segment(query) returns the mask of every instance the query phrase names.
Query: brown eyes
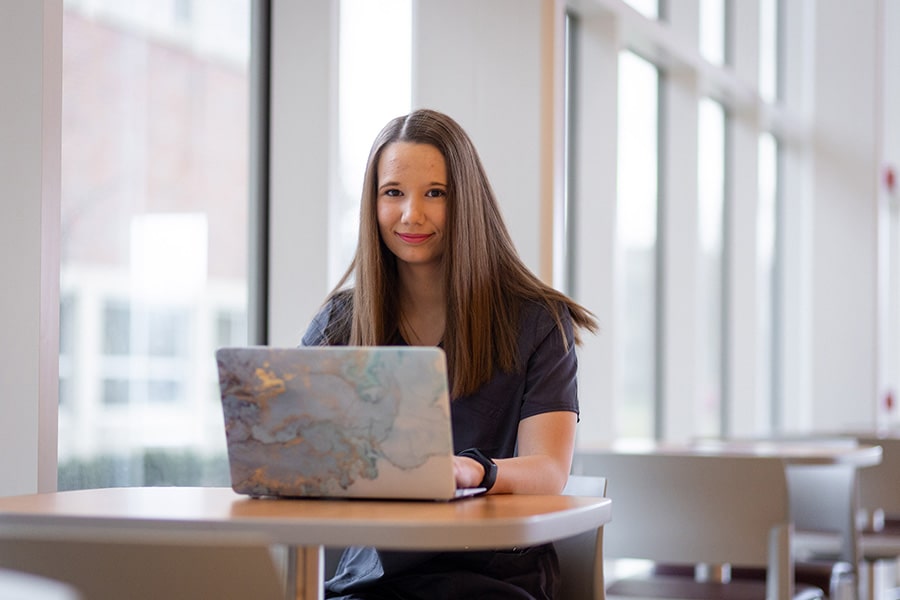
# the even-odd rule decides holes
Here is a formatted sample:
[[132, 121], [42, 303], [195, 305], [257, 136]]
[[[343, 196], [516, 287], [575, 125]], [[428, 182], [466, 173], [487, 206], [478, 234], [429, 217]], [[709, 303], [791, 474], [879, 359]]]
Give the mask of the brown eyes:
[[[446, 191], [442, 189], [438, 188], [428, 190], [424, 195], [429, 198], [440, 198], [446, 196]], [[382, 195], [390, 197], [400, 197], [404, 195], [402, 191], [398, 189], [394, 188], [390, 188], [382, 191]]]

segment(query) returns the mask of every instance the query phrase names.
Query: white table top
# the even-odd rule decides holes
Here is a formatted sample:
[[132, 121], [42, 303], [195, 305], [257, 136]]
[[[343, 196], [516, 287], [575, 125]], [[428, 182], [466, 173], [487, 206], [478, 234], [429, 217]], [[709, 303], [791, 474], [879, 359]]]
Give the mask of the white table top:
[[680, 443], [668, 443], [647, 441], [623, 442], [579, 448], [577, 453], [584, 454], [613, 452], [617, 453], [644, 454], [657, 453], [671, 455], [750, 456], [769, 456], [782, 459], [788, 466], [813, 465], [842, 465], [860, 468], [879, 464], [882, 459], [882, 447], [874, 445], [858, 445], [851, 440], [842, 441], [806, 440], [740, 440], [711, 439]]
[[0, 498], [0, 535], [24, 535], [38, 538], [43, 533], [80, 539], [120, 540], [157, 535], [256, 535], [270, 543], [304, 546], [371, 545], [389, 549], [487, 549], [533, 545], [573, 536], [611, 521], [610, 499], [563, 496], [492, 495], [450, 502], [408, 501], [254, 499], [236, 494], [229, 488], [150, 487], [83, 490]]
[[79, 600], [81, 597], [76, 590], [65, 584], [37, 576], [5, 569], [0, 569], [0, 599], [7, 600]]

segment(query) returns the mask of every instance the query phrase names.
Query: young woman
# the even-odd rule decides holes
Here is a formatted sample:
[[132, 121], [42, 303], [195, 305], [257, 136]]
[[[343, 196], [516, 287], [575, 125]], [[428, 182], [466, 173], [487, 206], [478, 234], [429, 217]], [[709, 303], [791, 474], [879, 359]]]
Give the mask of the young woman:
[[[389, 122], [375, 140], [368, 159], [362, 195], [358, 249], [351, 266], [303, 337], [303, 345], [437, 345], [445, 350], [449, 374], [457, 487], [486, 486], [489, 493], [558, 494], [564, 488], [571, 465], [578, 411], [575, 346], [581, 330], [596, 331], [596, 321], [588, 311], [538, 279], [519, 260], [474, 145], [460, 126], [448, 116], [431, 110], [419, 110]], [[367, 547], [346, 550], [335, 577], [327, 583], [328, 597], [368, 599], [395, 598], [554, 598], [558, 566], [552, 544], [539, 547], [496, 552], [428, 553], [381, 552]]]

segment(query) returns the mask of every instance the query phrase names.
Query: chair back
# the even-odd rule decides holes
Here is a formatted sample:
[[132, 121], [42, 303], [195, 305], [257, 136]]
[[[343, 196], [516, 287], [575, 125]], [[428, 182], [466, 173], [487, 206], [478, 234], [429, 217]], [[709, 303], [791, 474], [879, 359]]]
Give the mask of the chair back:
[[878, 445], [882, 447], [882, 462], [876, 466], [860, 469], [858, 473], [859, 499], [859, 508], [864, 510], [870, 515], [877, 510], [882, 510], [886, 518], [894, 520], [900, 520], [900, 466], [900, 436], [896, 435], [891, 437], [861, 436], [857, 438], [860, 444], [871, 445]]
[[788, 465], [787, 477], [790, 494], [791, 514], [795, 530], [795, 548], [800, 555], [809, 554], [805, 558], [814, 559], [822, 556], [845, 561], [851, 565], [859, 564], [859, 533], [856, 525], [857, 503], [857, 470], [854, 465]]
[[[605, 600], [605, 585], [603, 567], [603, 527], [600, 528], [554, 542], [560, 566], [561, 586], [559, 597], [569, 600]], [[568, 482], [563, 492], [566, 495], [596, 497], [606, 497], [607, 479], [603, 477], [570, 475]]]
[[238, 540], [225, 544], [197, 540], [197, 535], [182, 539], [161, 541], [150, 536], [143, 542], [86, 541], [45, 537], [24, 539], [0, 537], [0, 567], [48, 578], [67, 584], [76, 590], [82, 600], [108, 600], [122, 598], [133, 600], [193, 600], [197, 598], [268, 598], [274, 600], [285, 597], [283, 579], [267, 546]]
[[83, 600], [75, 589], [68, 585], [38, 576], [0, 568], [0, 598], [6, 600], [23, 599], [34, 600]]
[[717, 456], [692, 453], [620, 452], [611, 450], [577, 451], [574, 462], [574, 473], [602, 475], [609, 481], [609, 496], [613, 501], [613, 520], [604, 529], [603, 553], [605, 558], [635, 558], [670, 564], [694, 565], [726, 563], [735, 566], [765, 567], [767, 575], [767, 598], [793, 598], [794, 584], [793, 565], [790, 548], [792, 531], [785, 470], [781, 459], [764, 456]]

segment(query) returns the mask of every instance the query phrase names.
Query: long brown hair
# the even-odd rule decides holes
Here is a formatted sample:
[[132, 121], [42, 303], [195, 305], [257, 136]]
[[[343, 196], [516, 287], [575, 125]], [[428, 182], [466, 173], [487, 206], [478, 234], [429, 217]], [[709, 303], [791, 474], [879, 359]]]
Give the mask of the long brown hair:
[[[381, 239], [376, 213], [378, 163], [384, 147], [396, 141], [433, 145], [445, 158], [447, 177], [447, 239], [443, 255], [443, 269], [447, 294], [446, 321], [443, 345], [447, 358], [452, 395], [456, 397], [472, 393], [492, 377], [496, 369], [511, 372], [521, 367], [518, 354], [519, 311], [522, 301], [531, 300], [546, 306], [556, 320], [565, 343], [566, 339], [562, 323], [562, 311], [567, 311], [575, 327], [575, 342], [580, 343], [579, 328], [595, 332], [598, 325], [590, 312], [534, 276], [519, 258], [502, 218], [497, 202], [475, 147], [466, 133], [451, 117], [435, 111], [422, 109], [390, 121], [375, 139], [368, 158], [361, 201], [359, 239], [355, 258], [329, 298], [350, 295], [353, 301], [339, 303], [348, 309], [333, 315], [334, 339], [345, 339], [350, 345], [382, 345], [397, 337], [400, 317], [399, 286], [396, 259]], [[350, 279], [354, 280], [352, 290], [343, 289]]]

